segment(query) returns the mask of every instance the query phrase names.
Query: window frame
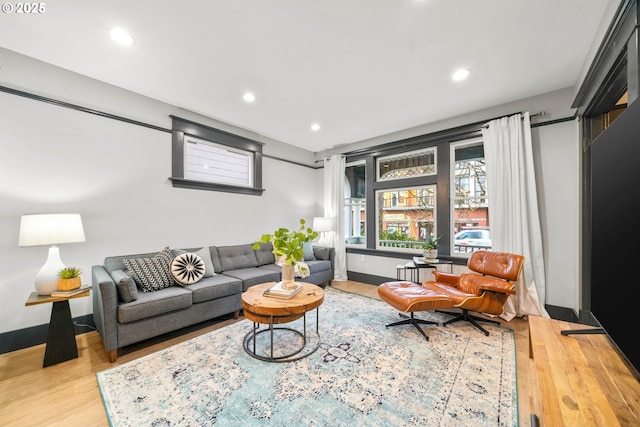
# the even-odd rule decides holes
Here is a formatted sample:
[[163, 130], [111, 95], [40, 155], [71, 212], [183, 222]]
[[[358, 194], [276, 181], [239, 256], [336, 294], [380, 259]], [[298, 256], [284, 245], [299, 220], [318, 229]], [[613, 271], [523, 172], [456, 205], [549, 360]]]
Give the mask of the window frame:
[[[455, 213], [456, 209], [456, 201], [461, 198], [456, 195], [456, 180], [455, 176], [456, 172], [456, 150], [475, 146], [484, 145], [483, 139], [481, 138], [471, 138], [450, 143], [450, 164], [449, 168], [450, 180], [450, 187], [449, 191], [450, 199], [450, 222], [451, 226], [450, 241], [450, 257], [468, 258], [473, 251], [482, 249], [479, 247], [474, 249], [472, 246], [471, 251], [461, 252], [455, 250], [455, 235], [463, 230], [455, 231], [457, 226]], [[469, 180], [468, 185], [469, 189], [474, 188], [475, 195], [477, 180]], [[470, 198], [482, 197], [487, 205], [488, 212], [488, 204], [486, 200], [490, 197], [485, 190], [483, 196], [470, 196]], [[490, 223], [484, 227], [491, 231]], [[486, 182], [486, 168], [483, 180]], [[487, 223], [488, 221], [488, 213], [487, 215]], [[469, 229], [471, 232], [473, 229]]]
[[[431, 146], [415, 150], [405, 152], [403, 151], [379, 157], [376, 160], [376, 182], [385, 182], [396, 181], [438, 175], [438, 164], [437, 147]], [[390, 159], [393, 159], [399, 157], [408, 157], [414, 155], [423, 154], [421, 153], [432, 154], [434, 158], [433, 168], [434, 172], [426, 172], [422, 174], [417, 174], [412, 176], [402, 177], [395, 177], [383, 178], [383, 174], [381, 170], [381, 164]]]
[[[205, 190], [237, 193], [251, 195], [261, 195], [265, 191], [262, 187], [262, 151], [263, 143], [233, 134], [172, 115], [172, 164], [172, 175], [170, 179], [173, 187]], [[227, 147], [231, 150], [245, 154], [251, 157], [250, 169], [252, 177], [250, 185], [237, 185], [203, 180], [191, 179], [185, 176], [185, 170], [186, 152], [185, 145], [189, 143], [190, 138], [218, 145]]]
[[[380, 256], [391, 256], [411, 259], [416, 253], [392, 252], [376, 248], [376, 221], [375, 190], [429, 184], [437, 184], [437, 234], [440, 238], [438, 248], [438, 256], [442, 259], [450, 259], [459, 264], [466, 262], [466, 258], [451, 253], [450, 241], [453, 239], [450, 235], [452, 228], [450, 220], [450, 145], [459, 141], [482, 137], [482, 127], [492, 118], [422, 135], [415, 136], [345, 153], [347, 163], [365, 159], [367, 167], [367, 222], [366, 229], [367, 243], [366, 248], [346, 246], [347, 252]], [[438, 174], [424, 177], [407, 178], [403, 181], [396, 180], [384, 181], [377, 181], [377, 158], [383, 156], [397, 155], [398, 153], [415, 151], [435, 146]]]
[[[401, 193], [414, 190], [418, 192], [423, 189], [432, 190], [433, 192], [432, 198], [433, 208], [433, 223], [434, 239], [438, 236], [437, 220], [438, 212], [438, 193], [436, 184], [432, 184], [424, 183], [425, 184], [410, 185], [376, 189], [374, 193], [375, 203], [375, 246], [376, 250], [380, 250], [392, 252], [407, 252], [415, 255], [423, 253], [422, 242], [419, 238], [415, 241], [408, 241], [399, 247], [389, 246], [381, 246], [380, 241], [380, 237], [381, 231], [379, 227], [383, 220], [380, 216], [383, 210], [379, 205], [379, 193]], [[404, 208], [396, 204], [388, 207]], [[408, 226], [411, 227], [411, 218], [408, 219]], [[405, 207], [418, 206], [416, 205], [410, 205]]]
[[[346, 194], [343, 198], [344, 202], [343, 207], [343, 212], [345, 223], [345, 245], [348, 247], [365, 248], [367, 243], [366, 241], [367, 237], [367, 183], [367, 163], [363, 160], [350, 162], [345, 164], [345, 172], [347, 168], [358, 166], [363, 166], [365, 169], [365, 195], [360, 204], [361, 207], [364, 211], [364, 235], [357, 236], [349, 235], [347, 233], [347, 228], [351, 223], [351, 215], [352, 209], [347, 210], [348, 207], [358, 206], [352, 203], [348, 204]], [[348, 243], [347, 239], [354, 237], [363, 237], [361, 243]], [[345, 193], [348, 183], [348, 179], [345, 173]], [[354, 199], [351, 196], [350, 199]]]

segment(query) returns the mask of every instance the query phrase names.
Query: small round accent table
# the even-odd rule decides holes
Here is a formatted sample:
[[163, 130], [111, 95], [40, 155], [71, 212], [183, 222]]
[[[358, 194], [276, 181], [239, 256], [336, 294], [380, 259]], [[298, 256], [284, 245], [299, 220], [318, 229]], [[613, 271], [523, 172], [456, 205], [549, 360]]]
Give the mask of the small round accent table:
[[[321, 287], [307, 283], [302, 283], [303, 289], [289, 299], [282, 299], [263, 295], [276, 282], [269, 282], [251, 287], [242, 294], [242, 304], [245, 317], [253, 322], [253, 329], [246, 334], [243, 343], [244, 350], [251, 356], [260, 360], [272, 362], [287, 362], [297, 360], [308, 356], [317, 350], [320, 344], [318, 307], [324, 302], [324, 292]], [[297, 335], [301, 340], [301, 346], [296, 346], [292, 349], [277, 348], [277, 343], [274, 343], [274, 331], [281, 333], [289, 333]], [[263, 356], [256, 349], [258, 336], [265, 333], [269, 333], [269, 347]], [[316, 322], [315, 335], [307, 332], [306, 312], [316, 309]], [[303, 331], [285, 327], [275, 327], [273, 326], [291, 322], [303, 318]], [[274, 355], [274, 346], [283, 354]], [[259, 324], [264, 324], [269, 326], [259, 330]]]

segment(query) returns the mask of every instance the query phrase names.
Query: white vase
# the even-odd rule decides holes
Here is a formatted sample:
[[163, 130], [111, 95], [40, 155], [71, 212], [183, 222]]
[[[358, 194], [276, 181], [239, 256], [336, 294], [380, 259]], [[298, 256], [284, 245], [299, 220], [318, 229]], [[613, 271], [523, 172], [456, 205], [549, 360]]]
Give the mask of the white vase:
[[292, 265], [284, 264], [282, 267], [282, 287], [286, 289], [291, 289], [296, 287], [295, 283], [294, 274], [294, 268]]
[[436, 259], [438, 254], [437, 249], [424, 249], [424, 258], [427, 259], [432, 259], [430, 260]]

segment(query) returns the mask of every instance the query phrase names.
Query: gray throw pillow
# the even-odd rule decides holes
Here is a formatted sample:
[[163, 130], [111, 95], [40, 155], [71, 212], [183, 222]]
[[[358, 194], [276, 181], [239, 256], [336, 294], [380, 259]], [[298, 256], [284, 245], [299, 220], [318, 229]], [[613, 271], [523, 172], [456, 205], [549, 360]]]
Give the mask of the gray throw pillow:
[[211, 277], [215, 275], [214, 266], [212, 260], [210, 251], [208, 247], [204, 247], [196, 251], [193, 251], [193, 253], [199, 256], [202, 260], [204, 264], [205, 270], [203, 277]]
[[308, 241], [303, 244], [303, 249], [304, 253], [303, 258], [304, 261], [309, 261], [316, 260], [313, 249], [313, 243], [312, 241]]
[[315, 246], [314, 245], [313, 251], [314, 249], [314, 254], [317, 260], [329, 260], [330, 258], [330, 251], [329, 247]]
[[143, 292], [151, 292], [173, 286], [174, 280], [171, 271], [171, 262], [174, 257], [169, 247], [165, 247], [162, 251], [150, 258], [128, 258], [123, 259], [123, 263], [131, 274], [140, 287]]
[[126, 303], [134, 301], [138, 299], [138, 290], [135, 283], [133, 277], [126, 272], [122, 270], [116, 270], [111, 273], [112, 278], [115, 282], [119, 298], [122, 302]]

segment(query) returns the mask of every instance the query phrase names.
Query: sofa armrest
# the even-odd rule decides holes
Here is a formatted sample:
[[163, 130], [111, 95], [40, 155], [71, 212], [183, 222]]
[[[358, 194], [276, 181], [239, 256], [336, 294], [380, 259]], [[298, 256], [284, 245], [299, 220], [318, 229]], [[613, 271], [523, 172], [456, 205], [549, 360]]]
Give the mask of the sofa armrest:
[[117, 329], [117, 320], [118, 298], [116, 285], [110, 275], [104, 267], [100, 265], [94, 265], [92, 268], [92, 282], [93, 316], [95, 324], [102, 338], [107, 352], [117, 350], [118, 346]]
[[335, 247], [319, 246], [313, 246], [314, 255], [317, 260], [329, 260], [331, 263], [331, 276], [333, 279], [335, 272]]

